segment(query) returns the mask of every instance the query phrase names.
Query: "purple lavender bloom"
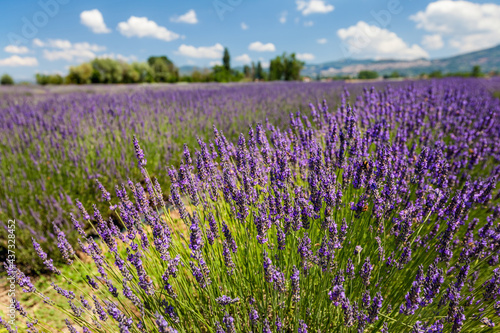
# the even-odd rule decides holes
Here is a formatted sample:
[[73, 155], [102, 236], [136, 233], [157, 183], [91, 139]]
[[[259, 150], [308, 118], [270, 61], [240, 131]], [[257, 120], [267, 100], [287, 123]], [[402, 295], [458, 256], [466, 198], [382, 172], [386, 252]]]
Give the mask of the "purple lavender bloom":
[[221, 295], [223, 296], [217, 298], [216, 301], [216, 302], [222, 306], [226, 306], [230, 304], [234, 304], [238, 302], [239, 302], [239, 298], [237, 297], [233, 299], [228, 296], [224, 295]]
[[292, 301], [295, 302], [299, 302], [300, 300], [300, 272], [294, 265], [292, 273], [293, 272], [290, 278], [291, 279], [292, 293]]
[[110, 202], [111, 200], [111, 196], [109, 192], [105, 189], [101, 182], [97, 179], [96, 180], [96, 181], [98, 188], [100, 191], [102, 195], [103, 200], [107, 202]]
[[192, 252], [200, 251], [203, 246], [203, 244], [202, 233], [199, 224], [199, 220], [196, 212], [193, 212], [191, 220], [190, 232], [190, 243], [189, 248], [194, 251]]
[[299, 322], [298, 333], [305, 333], [309, 332], [307, 330], [308, 326], [307, 325], [303, 320], [299, 320]]
[[138, 141], [135, 135], [133, 137], [133, 142], [135, 150], [137, 161], [138, 159], [138, 166], [141, 167], [145, 166], [147, 163], [144, 153], [140, 146]]
[[234, 324], [234, 318], [227, 313], [226, 313], [223, 318], [223, 322], [225, 326], [227, 331], [225, 332], [230, 333], [236, 333], [236, 328]]
[[256, 309], [252, 307], [250, 309], [249, 315], [249, 319], [252, 326], [254, 326], [258, 324], [259, 320], [259, 315]]
[[424, 280], [423, 267], [419, 266], [416, 278], [412, 283], [412, 286], [409, 292], [405, 296], [406, 302], [400, 305], [400, 313], [407, 315], [413, 315], [420, 305], [421, 301], [420, 294], [421, 290]]
[[47, 254], [42, 250], [41, 246], [37, 243], [33, 237], [32, 236], [32, 240], [33, 246], [38, 255], [43, 261], [43, 262], [48, 269], [58, 275], [62, 274], [61, 273], [60, 270], [55, 267], [53, 263], [53, 259], [49, 259], [47, 258]]
[[370, 281], [371, 273], [373, 269], [373, 266], [370, 261], [370, 257], [367, 257], [365, 260], [363, 265], [359, 273], [361, 277], [363, 282], [366, 286], [370, 285]]
[[76, 200], [76, 204], [82, 215], [83, 219], [89, 221], [91, 218], [87, 211], [85, 209], [82, 204], [79, 200]]
[[60, 230], [54, 222], [53, 225], [55, 234], [56, 233], [58, 241], [57, 245], [64, 259], [68, 265], [71, 265], [73, 261], [71, 257], [75, 258], [76, 254], [71, 245], [67, 240], [66, 237], [65, 233]]
[[157, 325], [157, 327], [160, 333], [177, 333], [178, 331], [171, 327], [169, 324], [162, 315], [157, 312], [155, 314], [155, 321]]

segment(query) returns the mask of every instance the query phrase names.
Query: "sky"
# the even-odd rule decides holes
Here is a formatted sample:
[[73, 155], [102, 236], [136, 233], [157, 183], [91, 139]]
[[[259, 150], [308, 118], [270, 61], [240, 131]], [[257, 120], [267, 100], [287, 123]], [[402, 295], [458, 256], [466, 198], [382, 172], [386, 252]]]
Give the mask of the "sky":
[[220, 63], [224, 47], [229, 49], [233, 67], [260, 61], [266, 67], [271, 59], [284, 52], [295, 52], [298, 58], [309, 64], [321, 63], [345, 58], [368, 59], [399, 59], [442, 58], [500, 45], [500, 2], [496, 0], [483, 1], [427, 0], [186, 0], [137, 1], [25, 0], [20, 1], [0, 0], [0, 74], [9, 73], [16, 81], [33, 80], [35, 74], [67, 74], [69, 67], [98, 57], [119, 59], [127, 62], [144, 61], [151, 55], [167, 55], [177, 66], [192, 65], [207, 67]]

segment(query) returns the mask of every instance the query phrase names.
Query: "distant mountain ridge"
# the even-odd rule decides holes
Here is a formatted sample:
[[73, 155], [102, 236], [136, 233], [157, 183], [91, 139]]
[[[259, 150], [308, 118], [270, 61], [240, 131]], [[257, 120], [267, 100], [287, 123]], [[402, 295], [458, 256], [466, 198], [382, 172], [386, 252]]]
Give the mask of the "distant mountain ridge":
[[446, 58], [429, 60], [427, 59], [420, 59], [408, 61], [404, 60], [374, 60], [366, 59], [362, 60], [356, 59], [345, 59], [313, 65], [314, 64], [306, 64], [301, 74], [307, 76], [316, 76], [319, 74], [324, 77], [328, 77], [348, 75], [355, 75], [362, 70], [371, 70], [376, 71], [381, 75], [389, 74], [396, 71], [405, 76], [413, 76], [439, 70], [443, 73], [458, 72], [469, 72], [474, 65], [480, 65], [483, 72], [488, 72], [494, 70], [500, 70], [500, 45], [491, 48]]
[[[490, 48], [460, 55], [438, 59], [420, 59], [408, 61], [404, 60], [388, 59], [384, 60], [362, 59], [345, 59], [317, 64], [306, 64], [301, 72], [301, 75], [315, 77], [319, 74], [323, 77], [345, 76], [350, 75], [356, 75], [363, 70], [371, 70], [376, 71], [381, 75], [390, 74], [395, 71], [405, 76], [414, 76], [439, 70], [444, 74], [452, 72], [470, 72], [473, 65], [480, 65], [483, 72], [488, 72], [494, 70], [500, 70], [500, 45]], [[189, 65], [179, 67], [180, 75], [191, 75], [194, 70], [204, 71], [207, 68]], [[242, 72], [243, 66], [238, 66], [233, 68]]]

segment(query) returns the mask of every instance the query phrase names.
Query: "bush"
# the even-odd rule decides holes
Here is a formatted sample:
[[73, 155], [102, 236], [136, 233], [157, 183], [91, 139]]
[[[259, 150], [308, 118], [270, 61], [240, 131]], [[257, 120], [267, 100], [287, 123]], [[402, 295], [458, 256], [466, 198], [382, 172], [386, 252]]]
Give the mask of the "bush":
[[360, 71], [358, 75], [358, 79], [374, 79], [378, 78], [379, 75], [378, 74], [376, 71], [362, 70], [364, 71]]
[[3, 85], [12, 85], [14, 84], [14, 80], [13, 79], [10, 75], [6, 74], [4, 74], [0, 79], [0, 84]]

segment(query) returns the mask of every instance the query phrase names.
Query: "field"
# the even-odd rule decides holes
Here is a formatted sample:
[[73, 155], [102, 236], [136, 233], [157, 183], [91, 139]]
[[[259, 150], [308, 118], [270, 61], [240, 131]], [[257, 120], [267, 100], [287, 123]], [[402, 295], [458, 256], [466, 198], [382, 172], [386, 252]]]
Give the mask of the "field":
[[[500, 324], [500, 193], [498, 189], [500, 172], [500, 79], [446, 79], [438, 80], [344, 83], [271, 83], [175, 85], [71, 86], [38, 88], [0, 87], [0, 259], [7, 262], [0, 277], [17, 285], [17, 324], [24, 333], [24, 322], [42, 332], [395, 332], [494, 332]], [[0, 312], [6, 331], [11, 332], [6, 304]]]

